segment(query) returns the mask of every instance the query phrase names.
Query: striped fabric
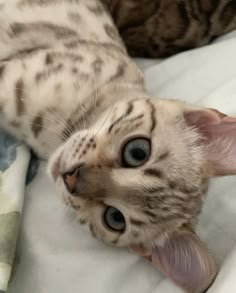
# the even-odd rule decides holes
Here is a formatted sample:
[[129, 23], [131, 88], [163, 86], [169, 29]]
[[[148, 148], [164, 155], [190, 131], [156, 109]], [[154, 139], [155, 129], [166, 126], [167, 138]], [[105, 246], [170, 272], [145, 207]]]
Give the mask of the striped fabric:
[[30, 151], [22, 144], [4, 132], [0, 131], [0, 293], [5, 293], [7, 289], [9, 280], [11, 275], [12, 266], [15, 255], [15, 251], [18, 233], [21, 214], [23, 203], [25, 187], [25, 184], [30, 157]]

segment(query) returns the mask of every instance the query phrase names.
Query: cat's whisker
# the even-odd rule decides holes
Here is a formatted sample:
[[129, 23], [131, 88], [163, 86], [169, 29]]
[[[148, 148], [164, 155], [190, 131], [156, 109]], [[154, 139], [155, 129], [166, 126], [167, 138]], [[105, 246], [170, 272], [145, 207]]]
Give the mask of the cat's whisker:
[[106, 117], [99, 128], [98, 129], [95, 135], [96, 137], [100, 131], [107, 121], [114, 110], [115, 106], [114, 108], [114, 105], [108, 113]]

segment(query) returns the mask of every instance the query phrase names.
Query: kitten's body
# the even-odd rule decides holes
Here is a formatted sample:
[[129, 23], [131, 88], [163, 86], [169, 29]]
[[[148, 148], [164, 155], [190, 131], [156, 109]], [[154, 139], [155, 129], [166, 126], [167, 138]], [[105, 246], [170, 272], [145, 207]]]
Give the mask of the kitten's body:
[[136, 96], [142, 95], [143, 85], [142, 75], [137, 67], [128, 57], [124, 46], [109, 16], [102, 8], [102, 4], [95, 0], [74, 1], [66, 3], [66, 1], [20, 1], [15, 0], [7, 2], [2, 0], [3, 6], [0, 11], [0, 84], [1, 126], [20, 138], [24, 139], [41, 157], [48, 157], [62, 142], [73, 131], [88, 127], [97, 120], [102, 112], [115, 102], [124, 97], [130, 91], [137, 92]]
[[[202, 206], [208, 177], [213, 175], [232, 174], [236, 172], [235, 151], [236, 140], [232, 136], [235, 132], [235, 120], [227, 118], [217, 111], [201, 109], [175, 101], [153, 100], [146, 93], [141, 72], [129, 57], [109, 15], [98, 0], [1, 0], [0, 8], [0, 125], [5, 129], [26, 142], [43, 158], [48, 158], [53, 153], [49, 166], [49, 172], [67, 202], [79, 216], [81, 223], [88, 225], [95, 236], [118, 246], [129, 246], [147, 257], [179, 285], [191, 292], [200, 292], [210, 284], [216, 273], [216, 266], [204, 247], [193, 231]], [[110, 207], [123, 214], [125, 228], [121, 230], [111, 229], [105, 221], [105, 216]], [[137, 166], [124, 163], [124, 150], [131, 142], [131, 148], [126, 155], [131, 156], [132, 163], [140, 161], [147, 150], [148, 157]], [[134, 148], [137, 158], [132, 158], [132, 143], [138, 143], [138, 147]], [[185, 258], [184, 262], [174, 262], [181, 258]]]
[[102, 0], [110, 10], [114, 20], [117, 25], [130, 53], [135, 56], [161, 57], [171, 55], [179, 52], [185, 50], [205, 45], [209, 43], [214, 38], [230, 31], [236, 28], [236, 2], [231, 0], [165, 0]]

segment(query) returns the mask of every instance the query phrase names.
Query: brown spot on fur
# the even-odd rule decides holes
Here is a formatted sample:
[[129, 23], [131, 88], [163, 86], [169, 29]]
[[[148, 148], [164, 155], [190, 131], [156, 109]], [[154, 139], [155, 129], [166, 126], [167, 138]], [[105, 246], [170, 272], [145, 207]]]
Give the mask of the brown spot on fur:
[[119, 64], [116, 72], [112, 77], [111, 75], [110, 82], [112, 82], [118, 79], [124, 75], [125, 71], [125, 67], [126, 65], [122, 63], [123, 64]]
[[4, 75], [5, 69], [5, 65], [0, 65], [0, 79], [2, 79]]
[[22, 78], [20, 78], [16, 83], [15, 87], [16, 105], [16, 111], [18, 116], [21, 116], [25, 111], [24, 98], [25, 100], [25, 85]]
[[78, 73], [78, 69], [75, 67], [73, 67], [71, 71], [72, 71], [72, 74], [77, 75]]
[[[13, 59], [26, 59], [30, 58], [34, 55], [35, 55], [44, 50], [46, 50], [49, 48], [46, 46], [38, 46], [34, 47], [21, 50], [17, 50], [17, 52], [16, 53], [11, 55], [4, 59], [2, 60], [5, 61], [9, 61]], [[23, 66], [24, 67], [25, 67], [24, 63]]]
[[119, 37], [118, 33], [114, 27], [108, 24], [105, 24], [104, 27], [105, 30], [109, 38], [110, 38], [115, 41], [116, 41], [120, 38]]
[[45, 59], [45, 64], [47, 65], [51, 65], [53, 63], [53, 59], [52, 54], [48, 53], [47, 52]]
[[70, 40], [72, 41], [65, 42], [64, 45], [67, 49], [73, 49], [77, 48], [79, 44], [78, 40]]
[[97, 74], [101, 73], [103, 62], [103, 60], [102, 59], [98, 57], [98, 58], [95, 59], [92, 64], [92, 67], [95, 73]]
[[161, 170], [150, 168], [144, 170], [144, 175], [150, 176], [154, 176], [160, 178], [160, 179], [163, 178], [163, 174]]
[[50, 68], [36, 74], [35, 78], [35, 82], [38, 84], [44, 81], [47, 81], [50, 76], [55, 75], [62, 71], [64, 68], [63, 64], [60, 63], [53, 67], [50, 67]]
[[40, 32], [45, 34], [45, 36], [51, 35], [57, 39], [61, 40], [62, 39], [67, 39], [73, 37], [78, 37], [77, 33], [73, 30], [67, 27], [53, 24], [53, 23], [41, 21], [35, 21], [37, 22], [32, 22], [24, 23], [16, 22], [11, 25], [11, 32], [9, 35], [12, 37], [18, 37], [23, 34], [27, 34], [36, 32]]
[[43, 130], [43, 120], [42, 115], [39, 115], [35, 117], [32, 123], [32, 131], [34, 134], [35, 138], [37, 138], [42, 130]]
[[177, 187], [177, 183], [172, 181], [169, 181], [168, 184], [170, 189], [176, 189]]

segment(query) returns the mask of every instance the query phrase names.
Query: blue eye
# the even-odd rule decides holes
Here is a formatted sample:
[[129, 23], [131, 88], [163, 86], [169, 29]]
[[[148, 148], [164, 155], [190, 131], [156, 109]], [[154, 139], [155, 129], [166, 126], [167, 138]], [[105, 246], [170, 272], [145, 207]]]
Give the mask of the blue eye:
[[122, 163], [124, 167], [134, 167], [132, 168], [138, 167], [142, 165], [149, 159], [151, 152], [151, 147], [150, 142], [148, 139], [144, 138], [137, 138], [130, 141], [124, 146], [122, 154]]
[[111, 229], [118, 232], [124, 232], [126, 224], [125, 223], [125, 219], [122, 213], [117, 209], [113, 207], [107, 207], [107, 208], [104, 215], [104, 220], [106, 225]]

